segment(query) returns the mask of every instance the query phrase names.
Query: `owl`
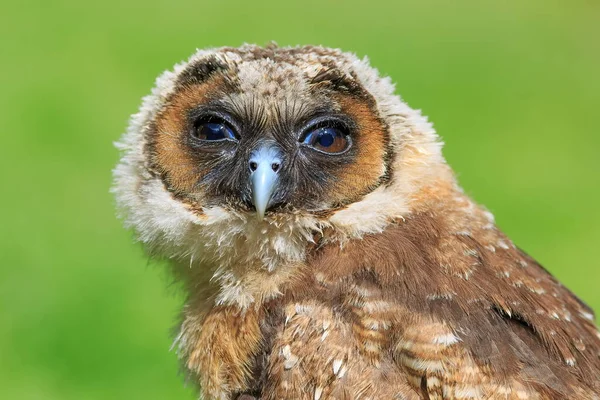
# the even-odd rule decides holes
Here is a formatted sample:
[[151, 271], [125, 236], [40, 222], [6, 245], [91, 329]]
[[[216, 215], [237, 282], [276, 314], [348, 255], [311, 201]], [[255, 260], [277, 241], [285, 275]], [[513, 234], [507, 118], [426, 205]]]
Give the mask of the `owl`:
[[204, 399], [311, 399], [600, 399], [600, 336], [591, 310], [497, 228], [492, 214], [465, 195], [441, 153], [442, 143], [426, 118], [401, 100], [389, 78], [383, 77], [365, 60], [339, 50], [315, 46], [279, 47], [273, 44], [265, 47], [250, 45], [203, 50], [159, 77], [118, 145], [123, 155], [114, 172], [114, 192], [124, 220], [152, 257], [166, 259], [187, 295], [175, 344], [185, 371]]

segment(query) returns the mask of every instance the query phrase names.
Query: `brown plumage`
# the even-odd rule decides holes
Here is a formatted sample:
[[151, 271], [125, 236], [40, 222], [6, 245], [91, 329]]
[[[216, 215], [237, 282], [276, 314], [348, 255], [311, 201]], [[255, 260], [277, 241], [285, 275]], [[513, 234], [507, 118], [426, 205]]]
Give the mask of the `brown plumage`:
[[[145, 100], [120, 146], [125, 155], [115, 171], [115, 193], [128, 223], [154, 255], [168, 257], [189, 295], [177, 341], [182, 361], [205, 399], [600, 399], [600, 337], [590, 309], [498, 230], [490, 213], [473, 203], [460, 189], [442, 156], [438, 139], [428, 122], [394, 95], [392, 85], [365, 62], [338, 50], [315, 47], [287, 48], [248, 46], [201, 51], [157, 80], [157, 88]], [[261, 206], [262, 181], [255, 179], [265, 158], [269, 163], [265, 207]]]

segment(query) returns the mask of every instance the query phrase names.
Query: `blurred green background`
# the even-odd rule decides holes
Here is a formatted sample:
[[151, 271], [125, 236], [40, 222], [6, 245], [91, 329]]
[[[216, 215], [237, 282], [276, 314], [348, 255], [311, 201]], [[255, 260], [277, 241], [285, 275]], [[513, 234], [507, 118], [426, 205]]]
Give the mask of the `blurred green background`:
[[111, 144], [124, 132], [128, 118], [151, 88], [156, 75], [203, 47], [277, 41], [280, 45], [323, 44], [369, 56], [373, 64], [396, 81], [398, 92], [414, 107], [425, 110], [446, 142], [445, 154], [467, 192], [493, 212], [501, 228], [589, 304], [600, 311], [598, 248], [600, 244], [600, 121], [600, 1], [513, 0], [509, 1], [305, 1], [301, 2], [201, 1], [170, 2], [104, 0], [99, 2], [31, 1], [3, 3], [0, 19], [0, 115], [2, 183], [0, 245], [0, 398], [10, 399], [193, 399], [193, 390], [184, 387], [174, 352], [169, 352], [171, 333], [182, 300], [161, 266], [150, 262], [116, 218], [112, 197], [108, 191], [118, 154]]

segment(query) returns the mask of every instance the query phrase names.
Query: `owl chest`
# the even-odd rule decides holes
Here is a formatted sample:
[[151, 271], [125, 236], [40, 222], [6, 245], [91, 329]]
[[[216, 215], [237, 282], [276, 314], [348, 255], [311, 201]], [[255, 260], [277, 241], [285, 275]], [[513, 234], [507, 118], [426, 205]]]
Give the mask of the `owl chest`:
[[[201, 388], [207, 398], [226, 399], [235, 399], [243, 394], [263, 399], [319, 399], [332, 398], [415, 399], [419, 398], [391, 357], [390, 349], [393, 340], [389, 321], [379, 320], [355, 310], [356, 315], [341, 318], [337, 311], [322, 301], [312, 300], [300, 300], [269, 305], [257, 310], [252, 308], [242, 312], [229, 307], [216, 307], [205, 317], [194, 355], [189, 360], [200, 376]], [[386, 385], [377, 384], [383, 380], [390, 383]]]

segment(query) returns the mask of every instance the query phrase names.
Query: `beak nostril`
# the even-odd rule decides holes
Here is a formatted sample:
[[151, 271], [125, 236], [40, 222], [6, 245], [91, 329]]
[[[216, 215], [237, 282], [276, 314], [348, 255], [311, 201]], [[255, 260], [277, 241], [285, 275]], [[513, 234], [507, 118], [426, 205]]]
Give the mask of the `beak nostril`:
[[274, 172], [277, 172], [280, 167], [280, 164], [278, 163], [273, 163], [272, 162], [271, 167]]
[[256, 162], [252, 161], [249, 164], [251, 172], [252, 171], [256, 171], [257, 167], [258, 169], [258, 164]]

